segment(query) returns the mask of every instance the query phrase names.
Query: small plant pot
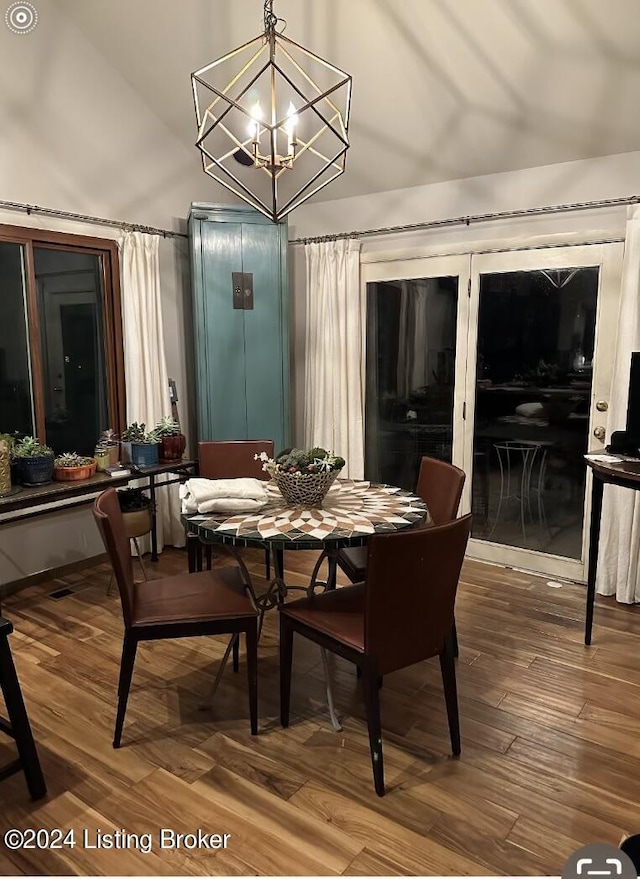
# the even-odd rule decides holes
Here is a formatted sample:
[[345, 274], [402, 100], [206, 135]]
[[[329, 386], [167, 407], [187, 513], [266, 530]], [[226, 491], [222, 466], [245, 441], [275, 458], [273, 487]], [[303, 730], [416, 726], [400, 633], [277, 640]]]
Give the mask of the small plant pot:
[[149, 507], [142, 509], [123, 512], [123, 518], [125, 534], [129, 538], [135, 538], [143, 536], [151, 531], [152, 523], [151, 509]]
[[183, 434], [171, 436], [162, 436], [160, 444], [160, 458], [161, 462], [169, 462], [181, 460], [186, 446], [186, 440]]
[[25, 457], [20, 459], [21, 476], [23, 485], [28, 487], [46, 484], [52, 481], [54, 466], [54, 457], [52, 455], [31, 458]]
[[89, 479], [96, 473], [96, 463], [95, 459], [92, 463], [76, 467], [62, 467], [54, 466], [54, 480], [59, 481], [77, 481]]
[[131, 442], [131, 456], [132, 462], [135, 466], [144, 467], [150, 467], [158, 464], [158, 449], [159, 447], [157, 443], [139, 443]]

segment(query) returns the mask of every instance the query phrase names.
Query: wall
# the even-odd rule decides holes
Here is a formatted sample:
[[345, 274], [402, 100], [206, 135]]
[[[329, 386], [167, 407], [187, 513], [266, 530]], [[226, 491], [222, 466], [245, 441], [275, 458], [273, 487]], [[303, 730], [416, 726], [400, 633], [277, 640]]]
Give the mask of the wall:
[[[290, 239], [410, 224], [486, 213], [633, 196], [639, 191], [640, 169], [640, 151], [624, 154], [461, 180], [302, 206], [290, 218]], [[595, 240], [624, 236], [626, 207], [585, 210], [498, 221], [475, 222], [471, 224], [362, 238], [361, 259], [366, 262], [439, 253], [466, 252], [528, 242]], [[293, 335], [291, 347], [293, 442], [301, 443], [303, 434], [305, 332], [305, 261], [303, 245], [291, 245], [290, 250], [290, 281]]]

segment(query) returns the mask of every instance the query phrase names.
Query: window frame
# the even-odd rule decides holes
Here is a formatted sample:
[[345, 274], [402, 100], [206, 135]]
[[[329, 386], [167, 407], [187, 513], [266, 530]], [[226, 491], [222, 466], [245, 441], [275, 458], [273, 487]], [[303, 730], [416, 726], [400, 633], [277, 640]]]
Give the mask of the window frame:
[[24, 280], [26, 296], [29, 354], [32, 401], [35, 422], [34, 427], [35, 435], [46, 444], [44, 373], [41, 351], [41, 317], [38, 311], [37, 285], [35, 272], [34, 247], [70, 251], [98, 256], [100, 260], [100, 271], [104, 320], [104, 336], [102, 342], [106, 368], [108, 409], [112, 423], [108, 425], [119, 434], [125, 427], [126, 400], [120, 277], [118, 246], [116, 240], [31, 228], [0, 224], [0, 241], [22, 245], [24, 255]]

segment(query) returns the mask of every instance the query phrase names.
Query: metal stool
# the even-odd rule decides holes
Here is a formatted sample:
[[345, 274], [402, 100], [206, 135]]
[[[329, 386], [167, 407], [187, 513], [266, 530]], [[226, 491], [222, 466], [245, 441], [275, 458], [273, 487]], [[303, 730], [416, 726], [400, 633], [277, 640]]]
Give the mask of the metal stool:
[[13, 630], [12, 624], [0, 616], [0, 683], [9, 719], [8, 721], [0, 717], [0, 730], [14, 739], [18, 750], [18, 759], [0, 769], [0, 782], [21, 770], [24, 773], [29, 793], [34, 800], [44, 796], [47, 791], [24, 703], [9, 644], [8, 637]]

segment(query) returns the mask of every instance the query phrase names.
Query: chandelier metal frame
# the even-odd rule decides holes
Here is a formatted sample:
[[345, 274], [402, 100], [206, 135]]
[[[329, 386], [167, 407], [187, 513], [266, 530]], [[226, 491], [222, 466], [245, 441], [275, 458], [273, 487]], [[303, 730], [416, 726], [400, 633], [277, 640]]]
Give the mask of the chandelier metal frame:
[[[198, 129], [196, 147], [201, 151], [204, 172], [274, 222], [278, 221], [345, 172], [352, 84], [352, 76], [285, 36], [277, 28], [279, 20], [273, 12], [273, 0], [264, 0], [264, 33], [199, 69], [191, 75], [194, 104]], [[263, 119], [251, 97], [261, 86], [269, 98], [268, 119]], [[305, 58], [331, 79], [324, 89], [301, 65]], [[290, 99], [289, 108], [284, 112], [278, 101], [278, 91], [286, 90]], [[284, 174], [289, 175], [287, 193], [283, 197], [279, 185]], [[233, 160], [246, 169], [243, 180], [232, 164]], [[238, 58], [241, 66], [230, 74], [225, 71]], [[222, 86], [213, 80], [219, 73], [225, 76]], [[258, 178], [252, 175], [267, 175], [269, 183], [266, 188], [264, 177]], [[283, 140], [288, 144], [286, 150], [278, 149]], [[305, 173], [301, 166], [309, 164], [310, 170]], [[297, 175], [291, 192], [292, 175]], [[249, 59], [242, 63], [243, 54]]]

